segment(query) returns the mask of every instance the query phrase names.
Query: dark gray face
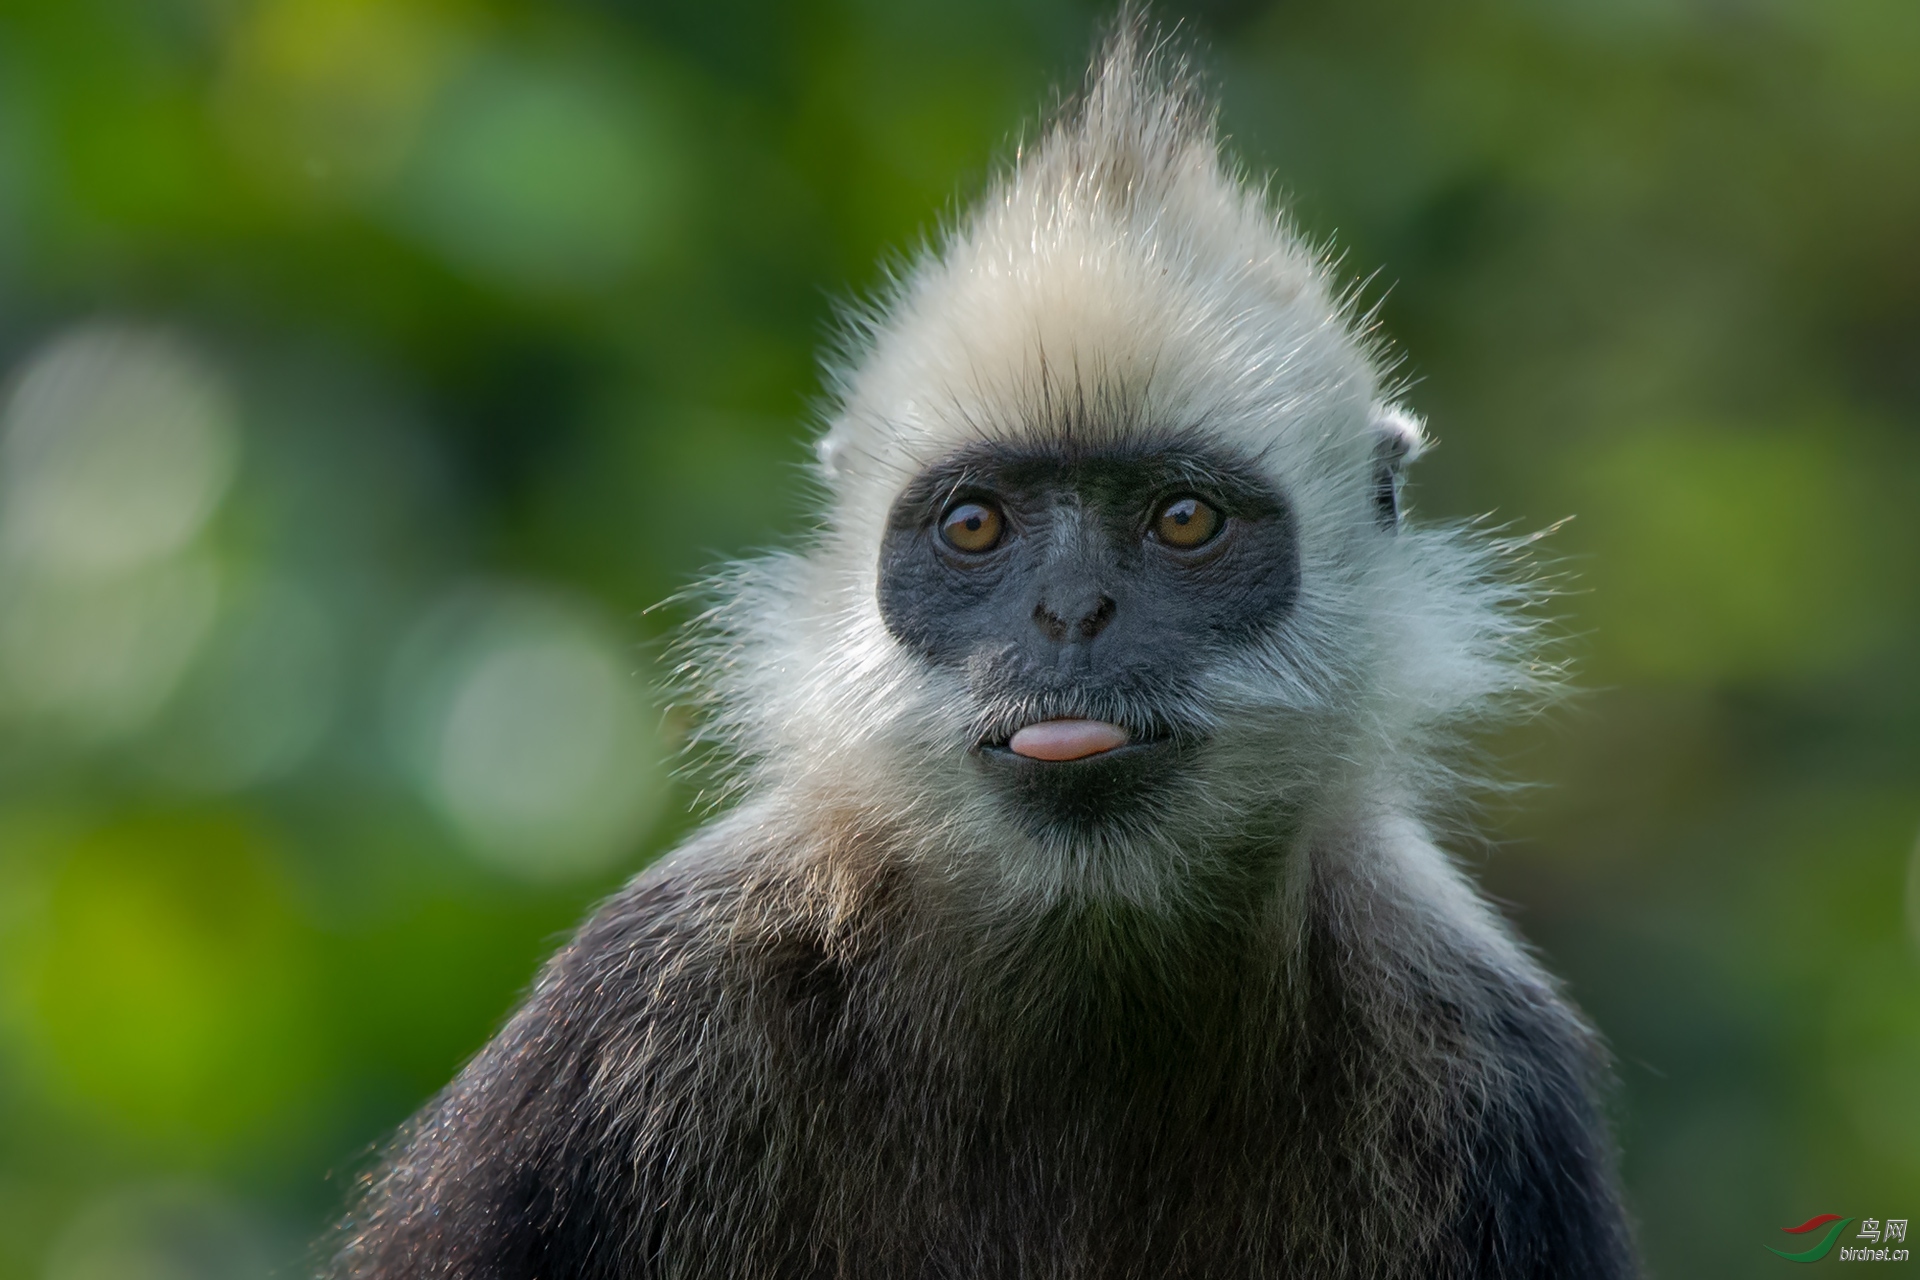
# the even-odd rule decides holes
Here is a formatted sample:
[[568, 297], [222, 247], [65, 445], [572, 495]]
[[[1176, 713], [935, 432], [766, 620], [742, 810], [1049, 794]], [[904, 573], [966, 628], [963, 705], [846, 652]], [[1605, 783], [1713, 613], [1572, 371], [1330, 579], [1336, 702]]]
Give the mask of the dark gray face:
[[[965, 672], [975, 701], [975, 760], [1003, 785], [1025, 819], [1045, 829], [1140, 819], [1204, 735], [1189, 708], [1193, 678], [1214, 657], [1258, 636], [1285, 614], [1299, 590], [1299, 557], [1289, 508], [1255, 467], [1180, 443], [1093, 448], [981, 445], [961, 452], [916, 477], [893, 507], [881, 551], [878, 604], [891, 634], [935, 663]], [[1129, 731], [1130, 745], [1081, 760], [1049, 763], [1015, 756], [1005, 744], [1024, 725], [1065, 716], [1111, 721]]]

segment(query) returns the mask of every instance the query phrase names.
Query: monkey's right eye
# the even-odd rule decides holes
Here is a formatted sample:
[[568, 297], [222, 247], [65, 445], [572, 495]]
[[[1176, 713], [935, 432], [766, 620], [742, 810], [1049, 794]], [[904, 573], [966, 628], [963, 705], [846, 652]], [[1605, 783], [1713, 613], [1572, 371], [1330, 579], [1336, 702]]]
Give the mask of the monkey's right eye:
[[976, 502], [962, 502], [950, 508], [942, 518], [940, 528], [941, 537], [950, 546], [962, 552], [977, 554], [988, 551], [998, 544], [1004, 532], [1004, 520], [1000, 512], [991, 506]]

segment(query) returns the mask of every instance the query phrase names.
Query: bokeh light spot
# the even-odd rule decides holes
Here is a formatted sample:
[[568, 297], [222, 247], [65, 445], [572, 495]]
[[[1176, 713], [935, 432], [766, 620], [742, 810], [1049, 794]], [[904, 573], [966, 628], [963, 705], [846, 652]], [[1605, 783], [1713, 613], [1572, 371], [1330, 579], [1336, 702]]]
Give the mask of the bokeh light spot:
[[395, 678], [396, 722], [403, 749], [426, 796], [474, 853], [497, 866], [538, 879], [600, 871], [631, 847], [657, 813], [663, 790], [661, 743], [638, 653], [622, 646], [587, 613], [549, 598], [507, 593], [481, 593], [452, 600], [421, 625], [404, 653]]
[[235, 475], [239, 443], [236, 405], [223, 379], [181, 339], [167, 332], [96, 322], [68, 330], [33, 353], [19, 371], [0, 413], [0, 717], [20, 718], [81, 742], [121, 738], [145, 726], [165, 703], [208, 631], [218, 596], [219, 568], [197, 545]]
[[67, 333], [33, 356], [19, 376], [0, 419], [0, 549], [46, 573], [80, 574], [122, 571], [169, 556], [190, 542], [213, 513], [234, 472], [238, 440], [234, 406], [222, 381], [180, 341], [162, 334], [100, 324]]
[[79, 742], [121, 739], [145, 727], [165, 704], [209, 629], [216, 611], [219, 585], [216, 567], [204, 557], [188, 557], [127, 578], [106, 580], [41, 578], [0, 570], [0, 713], [52, 728]]

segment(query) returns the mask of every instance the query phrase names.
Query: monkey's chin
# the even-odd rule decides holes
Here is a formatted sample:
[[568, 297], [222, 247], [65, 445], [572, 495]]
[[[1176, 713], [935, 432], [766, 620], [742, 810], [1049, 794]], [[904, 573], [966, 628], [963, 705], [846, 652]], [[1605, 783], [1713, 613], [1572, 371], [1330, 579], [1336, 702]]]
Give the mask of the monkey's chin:
[[1130, 742], [1096, 754], [1066, 761], [1046, 761], [1017, 754], [1002, 744], [982, 745], [972, 756], [1020, 824], [1036, 837], [1089, 834], [1116, 827], [1133, 827], [1150, 820], [1172, 791], [1192, 749], [1191, 745], [1166, 738]]

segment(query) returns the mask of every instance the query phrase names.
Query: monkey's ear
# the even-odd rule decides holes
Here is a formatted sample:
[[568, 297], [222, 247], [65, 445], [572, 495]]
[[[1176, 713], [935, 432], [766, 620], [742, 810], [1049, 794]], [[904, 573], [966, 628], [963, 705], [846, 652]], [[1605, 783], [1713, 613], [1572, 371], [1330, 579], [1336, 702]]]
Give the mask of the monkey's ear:
[[834, 432], [830, 431], [822, 435], [815, 443], [816, 459], [822, 474], [830, 480], [838, 477], [840, 459], [844, 449], [844, 441]]
[[1390, 532], [1398, 529], [1401, 516], [1400, 490], [1405, 466], [1420, 456], [1427, 447], [1423, 423], [1417, 416], [1401, 407], [1377, 401], [1371, 408], [1369, 425], [1373, 440], [1371, 483], [1375, 516], [1382, 528]]

